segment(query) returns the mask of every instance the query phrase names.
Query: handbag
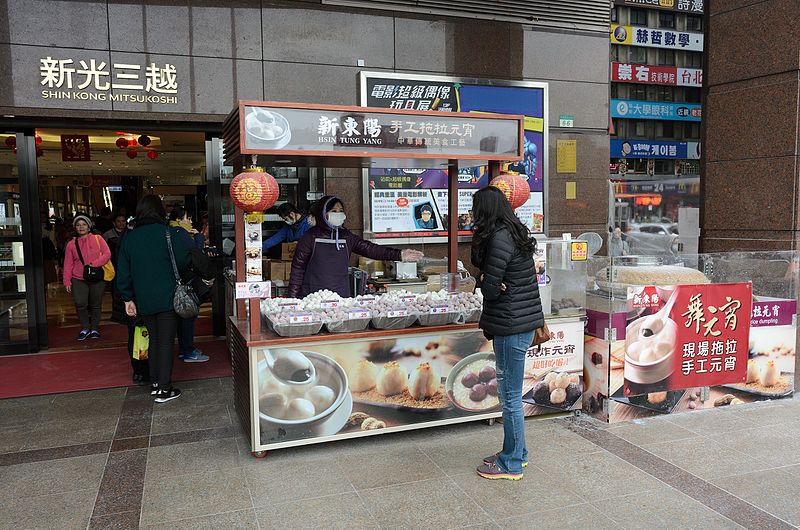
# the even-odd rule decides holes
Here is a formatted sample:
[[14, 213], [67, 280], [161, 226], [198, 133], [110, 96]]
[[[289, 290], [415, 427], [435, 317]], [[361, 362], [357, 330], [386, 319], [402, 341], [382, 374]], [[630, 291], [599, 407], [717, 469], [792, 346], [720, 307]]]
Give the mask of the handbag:
[[134, 359], [141, 361], [148, 359], [149, 343], [149, 332], [145, 326], [136, 326], [134, 333], [133, 350], [132, 354]]
[[[109, 260], [101, 267], [103, 271], [103, 279], [108, 282], [113, 281], [116, 273], [113, 263]], [[98, 236], [94, 236], [97, 238]]]
[[553, 338], [553, 334], [551, 333], [546, 323], [545, 322], [544, 326], [535, 330], [533, 339], [532, 346], [537, 347]]
[[199, 316], [199, 300], [193, 288], [189, 285], [183, 282], [178, 271], [174, 255], [170, 231], [168, 227], [166, 233], [167, 247], [176, 281], [176, 285], [173, 297], [173, 307], [178, 316], [185, 319], [191, 319]]
[[83, 280], [89, 283], [96, 283], [104, 280], [104, 269], [101, 267], [94, 267], [86, 264], [83, 257], [79, 244], [79, 239], [75, 237], [74, 241], [75, 247], [79, 258], [83, 266]]

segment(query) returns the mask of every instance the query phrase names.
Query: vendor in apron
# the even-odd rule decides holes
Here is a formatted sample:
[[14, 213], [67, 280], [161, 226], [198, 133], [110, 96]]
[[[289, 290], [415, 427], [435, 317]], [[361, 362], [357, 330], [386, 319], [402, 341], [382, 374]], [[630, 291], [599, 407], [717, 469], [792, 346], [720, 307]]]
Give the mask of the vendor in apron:
[[377, 245], [365, 240], [342, 226], [346, 218], [343, 202], [336, 196], [325, 196], [317, 202], [312, 212], [317, 223], [305, 233], [298, 243], [292, 264], [288, 296], [294, 298], [303, 298], [309, 294], [326, 289], [335, 292], [344, 297], [350, 297], [349, 272], [350, 255], [354, 252], [359, 255], [376, 260], [393, 261], [418, 261], [423, 255], [420, 251], [408, 249], [403, 250]]

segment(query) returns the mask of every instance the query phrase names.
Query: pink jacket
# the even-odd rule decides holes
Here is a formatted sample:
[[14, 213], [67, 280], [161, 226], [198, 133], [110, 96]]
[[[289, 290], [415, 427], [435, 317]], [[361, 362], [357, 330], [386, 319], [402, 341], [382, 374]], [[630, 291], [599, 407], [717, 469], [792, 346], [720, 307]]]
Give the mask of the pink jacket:
[[111, 256], [110, 250], [106, 242], [101, 236], [94, 234], [90, 234], [86, 236], [74, 238], [67, 243], [65, 250], [63, 280], [65, 286], [70, 286], [73, 279], [83, 279], [83, 270], [84, 266], [81, 262], [75, 247], [76, 242], [80, 245], [80, 249], [84, 259], [84, 263], [96, 267], [101, 267], [109, 261]]

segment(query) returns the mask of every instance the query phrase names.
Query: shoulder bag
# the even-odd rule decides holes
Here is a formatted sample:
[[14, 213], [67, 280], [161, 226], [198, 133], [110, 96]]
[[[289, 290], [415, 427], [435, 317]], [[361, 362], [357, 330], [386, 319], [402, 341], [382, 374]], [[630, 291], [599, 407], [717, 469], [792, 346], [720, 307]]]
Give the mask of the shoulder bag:
[[176, 285], [173, 297], [173, 307], [178, 316], [185, 319], [191, 319], [199, 316], [199, 300], [193, 288], [182, 281], [177, 267], [174, 255], [169, 227], [166, 227], [166, 233], [167, 247], [175, 277]]
[[550, 340], [553, 336], [546, 323], [545, 322], [544, 326], [535, 330], [532, 345], [533, 347], [537, 347]]
[[[114, 280], [116, 272], [113, 264], [110, 259], [101, 267], [103, 271], [103, 279], [109, 282]], [[99, 245], [98, 239], [100, 236], [95, 235], [96, 241]]]
[[79, 244], [79, 239], [77, 236], [73, 241], [79, 258], [83, 266], [83, 279], [88, 283], [96, 283], [104, 280], [104, 271], [102, 267], [94, 267], [85, 263]]

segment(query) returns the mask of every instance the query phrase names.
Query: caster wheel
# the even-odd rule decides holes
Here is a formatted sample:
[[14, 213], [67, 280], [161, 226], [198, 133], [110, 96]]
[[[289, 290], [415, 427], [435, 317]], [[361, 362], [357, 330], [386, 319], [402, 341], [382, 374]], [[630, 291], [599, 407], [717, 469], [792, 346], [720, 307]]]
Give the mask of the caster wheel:
[[251, 452], [251, 453], [254, 458], [262, 459], [267, 457], [267, 451], [255, 451]]
[[487, 422], [489, 426], [493, 426], [495, 423], [495, 419], [493, 418], [488, 420], [487, 421]]

